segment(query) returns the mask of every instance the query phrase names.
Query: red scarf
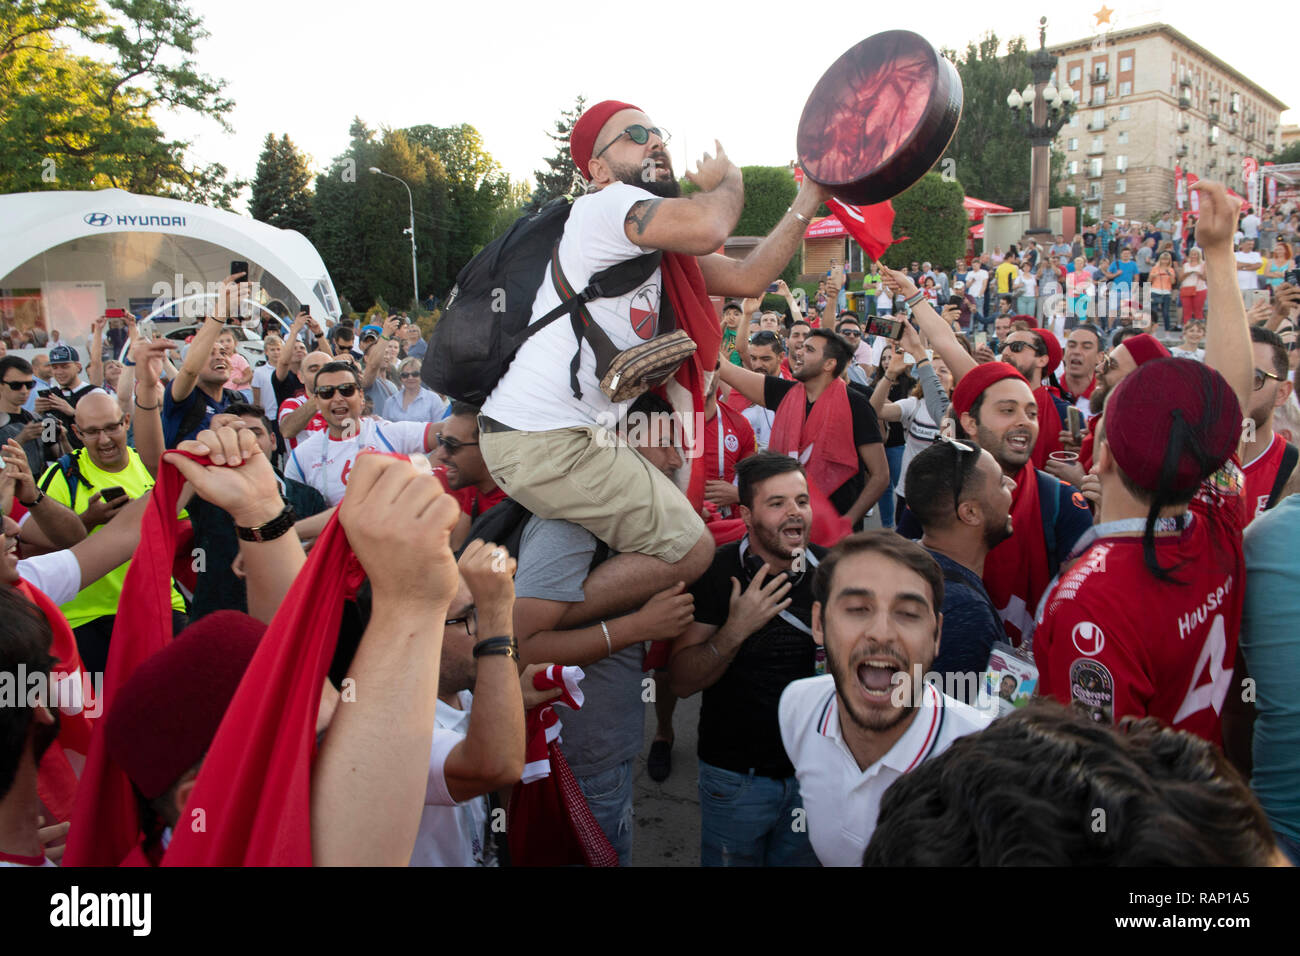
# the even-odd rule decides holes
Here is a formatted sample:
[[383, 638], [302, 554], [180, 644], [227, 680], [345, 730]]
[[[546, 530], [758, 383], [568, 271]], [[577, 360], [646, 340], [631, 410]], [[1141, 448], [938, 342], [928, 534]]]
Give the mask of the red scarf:
[[1050, 582], [1048, 558], [1039, 499], [1037, 474], [1033, 466], [1027, 465], [1015, 477], [1016, 484], [1011, 512], [1014, 535], [993, 548], [986, 557], [983, 580], [990, 597], [1003, 619], [1004, 628], [1013, 645], [1019, 646], [1024, 626], [1031, 622], [1039, 600]]
[[[111, 640], [102, 693], [102, 713], [107, 712], [120, 688], [143, 661], [166, 645], [172, 638], [171, 573], [181, 524], [176, 517], [176, 505], [185, 479], [164, 458], [143, 519], [139, 544], [126, 575]], [[140, 823], [136, 800], [128, 776], [109, 758], [102, 726], [97, 726], [91, 740], [89, 755], [77, 793], [63, 866], [118, 866], [139, 843]]]
[[206, 831], [198, 832], [186, 825], [178, 826], [163, 861], [163, 866], [308, 866], [312, 864], [310, 786], [311, 768], [316, 749], [315, 727], [322, 688], [336, 644], [344, 600], [363, 581], [364, 573], [352, 552], [336, 514], [325, 527], [262, 639], [203, 762], [189, 805], [205, 809]]
[[697, 346], [696, 352], [678, 368], [674, 376], [662, 389], [681, 422], [689, 423], [684, 441], [689, 451], [682, 470], [688, 473], [678, 479], [684, 481], [687, 498], [697, 512], [702, 508], [707, 477], [705, 467], [696, 465], [703, 461], [703, 434], [694, 429], [694, 422], [702, 421], [707, 385], [716, 363], [722, 339], [720, 321], [706, 290], [703, 276], [695, 256], [664, 251], [661, 262], [661, 277], [663, 292], [671, 304], [678, 328], [687, 332]]
[[776, 411], [769, 441], [769, 450], [798, 458], [804, 465], [810, 482], [828, 497], [859, 471], [858, 453], [853, 441], [852, 416], [846, 383], [836, 377], [813, 405], [812, 412], [808, 413], [805, 385], [801, 382], [789, 390]]
[[1038, 408], [1038, 436], [1031, 455], [1033, 467], [1041, 470], [1049, 459], [1051, 452], [1062, 450], [1060, 442], [1060, 433], [1064, 426], [1050, 389], [1047, 385], [1041, 384], [1034, 392]]
[[[73, 633], [61, 611], [44, 593], [24, 580], [20, 580], [14, 587], [42, 612], [51, 630], [53, 638], [50, 653], [57, 663], [51, 668], [51, 676], [60, 700], [68, 700], [69, 706], [60, 706], [60, 730], [55, 742], [45, 751], [38, 769], [38, 795], [58, 823], [71, 819], [78, 780], [77, 771], [82, 767], [89, 752], [95, 720], [88, 712], [96, 712], [92, 686], [83, 678], [85, 674]], [[76, 694], [80, 696], [81, 706], [75, 706]]]
[[1081, 443], [1080, 450], [1080, 464], [1086, 473], [1090, 471], [1093, 463], [1093, 453], [1097, 427], [1103, 415], [1099, 414], [1089, 419], [1087, 431]]

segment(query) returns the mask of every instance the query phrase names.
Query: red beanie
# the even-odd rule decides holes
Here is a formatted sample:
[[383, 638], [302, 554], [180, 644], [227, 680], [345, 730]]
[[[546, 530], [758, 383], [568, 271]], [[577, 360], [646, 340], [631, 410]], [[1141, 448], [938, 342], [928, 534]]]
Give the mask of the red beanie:
[[635, 105], [619, 101], [606, 100], [589, 107], [576, 122], [571, 132], [570, 145], [571, 156], [576, 166], [585, 179], [589, 181], [591, 177], [589, 166], [596, 140], [602, 127], [616, 113], [623, 110], [640, 110]]
[[1148, 333], [1127, 338], [1122, 344], [1126, 348], [1136, 365], [1141, 366], [1145, 363], [1154, 359], [1170, 358], [1171, 354], [1165, 346], [1154, 336]]
[[1061, 362], [1063, 354], [1061, 346], [1054, 332], [1036, 327], [1031, 330], [1040, 336], [1046, 347], [1049, 361], [1042, 374], [1044, 380], [1056, 371]]
[[[1198, 361], [1169, 358], [1146, 362], [1124, 378], [1107, 401], [1103, 437], [1121, 470], [1139, 487], [1149, 491], [1184, 492], [1194, 488], [1225, 464], [1237, 447], [1241, 431], [1242, 412], [1235, 393], [1220, 373]], [[1168, 457], [1171, 471], [1162, 490], [1160, 481]]]
[[968, 411], [979, 396], [989, 387], [1002, 379], [1013, 378], [1022, 381], [1028, 388], [1029, 383], [1012, 365], [1002, 362], [991, 362], [978, 365], [962, 377], [953, 392], [951, 404], [958, 424], [960, 424], [960, 416]]
[[104, 734], [108, 753], [148, 800], [162, 795], [205, 755], [267, 626], [248, 615], [233, 610], [214, 611], [182, 631], [171, 643], [142, 663], [120, 689], [105, 720]]

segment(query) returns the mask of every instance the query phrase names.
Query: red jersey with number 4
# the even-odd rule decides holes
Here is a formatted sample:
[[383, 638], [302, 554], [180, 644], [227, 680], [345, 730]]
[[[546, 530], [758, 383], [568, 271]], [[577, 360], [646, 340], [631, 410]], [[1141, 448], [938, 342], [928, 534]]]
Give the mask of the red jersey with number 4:
[[1190, 506], [1191, 521], [1179, 536], [1157, 537], [1156, 553], [1161, 566], [1183, 565], [1172, 574], [1184, 584], [1158, 581], [1145, 567], [1141, 536], [1100, 537], [1061, 577], [1045, 602], [1033, 639], [1033, 653], [1039, 669], [1039, 693], [1065, 702], [1080, 701], [1099, 723], [1116, 723], [1124, 716], [1152, 716], [1217, 744], [1221, 742], [1221, 712], [1232, 682], [1242, 610], [1245, 566], [1241, 533], [1247, 523], [1245, 480], [1235, 459], [1205, 482]]
[[1261, 455], [1242, 467], [1246, 484], [1246, 498], [1250, 521], [1265, 512], [1281, 464], [1287, 442], [1279, 435], [1275, 434], [1268, 448]]
[[735, 479], [735, 464], [756, 452], [756, 441], [753, 429], [746, 418], [738, 411], [722, 403], [717, 404], [718, 411], [714, 418], [704, 423], [704, 442], [703, 459], [708, 480], [720, 480], [731, 482]]

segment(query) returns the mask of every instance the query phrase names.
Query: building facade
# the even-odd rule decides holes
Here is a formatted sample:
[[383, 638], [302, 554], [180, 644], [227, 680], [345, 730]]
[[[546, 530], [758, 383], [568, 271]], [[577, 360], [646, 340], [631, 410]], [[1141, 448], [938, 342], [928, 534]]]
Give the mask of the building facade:
[[1241, 160], [1250, 155], [1262, 163], [1281, 146], [1279, 118], [1287, 105], [1168, 24], [1150, 24], [1048, 48], [1059, 58], [1054, 83], [1073, 87], [1079, 106], [1052, 146], [1066, 158], [1065, 191], [1078, 198], [1086, 222], [1109, 217], [1150, 220], [1175, 209], [1175, 166], [1200, 177], [1220, 180], [1242, 193]]

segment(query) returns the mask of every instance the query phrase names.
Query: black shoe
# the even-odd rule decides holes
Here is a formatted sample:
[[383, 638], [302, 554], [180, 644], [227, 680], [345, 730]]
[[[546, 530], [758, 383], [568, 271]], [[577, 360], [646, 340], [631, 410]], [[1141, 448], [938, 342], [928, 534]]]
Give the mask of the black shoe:
[[653, 781], [662, 782], [668, 778], [671, 772], [671, 760], [672, 742], [663, 740], [654, 740], [647, 759], [647, 772]]

